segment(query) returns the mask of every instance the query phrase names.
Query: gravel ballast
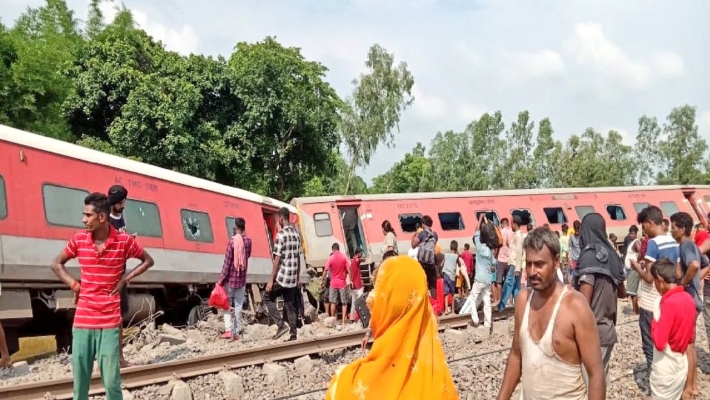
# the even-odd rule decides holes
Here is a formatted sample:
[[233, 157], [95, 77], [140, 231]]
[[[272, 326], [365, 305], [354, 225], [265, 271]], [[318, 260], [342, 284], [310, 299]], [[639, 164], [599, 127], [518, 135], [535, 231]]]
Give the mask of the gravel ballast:
[[[265, 367], [260, 365], [234, 370], [229, 373], [207, 375], [186, 380], [192, 400], [221, 399], [275, 399], [279, 398], [310, 399], [323, 399], [324, 392], [336, 368], [363, 356], [363, 349], [342, 349], [299, 359], [294, 362], [281, 362]], [[200, 355], [215, 354], [276, 343], [269, 338], [275, 333], [275, 326], [252, 325], [247, 327], [242, 341], [227, 341], [219, 338], [222, 321], [215, 316], [200, 325], [198, 329], [191, 332], [169, 329], [144, 329], [136, 339], [125, 348], [126, 357], [134, 364], [146, 364], [193, 357]], [[464, 339], [455, 334], [439, 333], [449, 360], [449, 366], [461, 399], [468, 400], [494, 398], [500, 386], [512, 337], [499, 330], [478, 344], [473, 341], [480, 334], [473, 327], [462, 330]], [[612, 384], [607, 390], [607, 399], [644, 399], [648, 389], [648, 373], [644, 371], [645, 361], [641, 352], [640, 335], [636, 315], [631, 315], [629, 302], [620, 300], [617, 330], [619, 341], [613, 349], [609, 373]], [[29, 363], [30, 372], [18, 377], [11, 371], [0, 371], [0, 386], [71, 377], [70, 356], [64, 354]], [[695, 399], [710, 399], [710, 357], [703, 319], [698, 318], [697, 343], [699, 366], [698, 376], [700, 395]], [[130, 397], [137, 400], [181, 400], [185, 390], [175, 390], [176, 382], [154, 385], [130, 391]], [[324, 336], [335, 331], [348, 331], [361, 329], [360, 325], [354, 324], [329, 328], [320, 320], [299, 330], [299, 338]], [[161, 341], [161, 335], [172, 335], [184, 339], [184, 343]], [[106, 399], [95, 395], [94, 400]], [[517, 398], [519, 387], [513, 397]], [[509, 324], [512, 332], [512, 319]]]

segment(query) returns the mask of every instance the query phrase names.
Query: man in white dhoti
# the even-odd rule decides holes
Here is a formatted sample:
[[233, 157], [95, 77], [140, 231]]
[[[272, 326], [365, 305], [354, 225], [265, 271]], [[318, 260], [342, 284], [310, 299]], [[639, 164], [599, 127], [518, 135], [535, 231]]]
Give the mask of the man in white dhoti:
[[662, 296], [654, 311], [651, 326], [651, 334], [654, 346], [650, 378], [650, 386], [652, 399], [662, 400], [680, 399], [684, 390], [688, 369], [688, 362], [685, 351], [693, 340], [696, 311], [694, 301], [691, 295], [684, 291], [684, 287], [677, 285], [676, 263], [665, 258], [661, 258], [655, 262], [651, 268], [655, 287]]

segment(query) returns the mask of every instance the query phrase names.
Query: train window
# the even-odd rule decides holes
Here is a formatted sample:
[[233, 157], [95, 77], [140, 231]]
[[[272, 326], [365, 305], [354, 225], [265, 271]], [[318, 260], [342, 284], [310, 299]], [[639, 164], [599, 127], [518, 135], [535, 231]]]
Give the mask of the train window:
[[521, 221], [521, 226], [526, 226], [529, 224], [533, 224], [534, 226], [534, 219], [532, 214], [530, 210], [526, 209], [513, 209], [515, 210], [511, 210], [511, 215], [514, 217], [519, 217]]
[[677, 205], [674, 201], [661, 201], [660, 206], [664, 214], [669, 217], [674, 214], [680, 211]]
[[476, 221], [480, 221], [480, 216], [485, 213], [486, 217], [489, 222], [493, 222], [496, 226], [500, 226], [500, 220], [498, 216], [497, 212], [488, 210], [482, 210], [480, 211], [476, 211]]
[[4, 179], [1, 175], [0, 178], [0, 219], [5, 219], [7, 216], [7, 199], [6, 194], [5, 183]]
[[622, 206], [614, 204], [606, 205], [606, 209], [612, 221], [613, 220], [626, 220], [627, 216]]
[[441, 225], [442, 230], [465, 230], [464, 223], [460, 212], [446, 212], [444, 213], [438, 213], [439, 221]]
[[579, 220], [582, 220], [587, 214], [591, 213], [595, 213], [595, 210], [593, 206], [575, 206], [575, 210], [578, 216]]
[[180, 212], [184, 235], [186, 240], [206, 243], [210, 243], [214, 242], [213, 232], [212, 230], [210, 218], [208, 214], [204, 212], [182, 209]]
[[84, 207], [84, 199], [88, 196], [89, 192], [85, 190], [59, 186], [51, 184], [44, 184], [42, 188], [45, 216], [47, 222], [52, 225], [79, 228], [84, 228], [82, 218]]
[[640, 203], [633, 203], [634, 208], [637, 214], [641, 212], [641, 211], [651, 205], [650, 204], [645, 202], [644, 202]]
[[567, 223], [568, 221], [564, 212], [563, 208], [559, 207], [547, 207], [542, 209], [545, 213], [547, 220], [548, 224], [560, 224]]
[[422, 214], [400, 214], [399, 217], [400, 224], [403, 232], [416, 232], [417, 228], [416, 227], [417, 224], [421, 223]]
[[332, 226], [329, 213], [314, 213], [314, 218], [315, 232], [318, 237], [323, 237], [332, 236], [333, 234]]
[[156, 237], [162, 237], [163, 234], [159, 211], [156, 204], [149, 202], [131, 199], [127, 199], [123, 213], [126, 224], [126, 230], [130, 233], [134, 233], [139, 236]]

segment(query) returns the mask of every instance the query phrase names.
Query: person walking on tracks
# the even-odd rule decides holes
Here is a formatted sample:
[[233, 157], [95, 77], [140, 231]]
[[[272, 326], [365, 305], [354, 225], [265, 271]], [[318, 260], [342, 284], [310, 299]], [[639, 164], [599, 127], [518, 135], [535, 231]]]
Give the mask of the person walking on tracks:
[[[117, 231], [109, 222], [110, 205], [107, 196], [101, 193], [92, 193], [84, 199], [83, 221], [86, 231], [77, 232], [55, 259], [52, 264], [52, 269], [59, 279], [68, 285], [74, 293], [79, 293], [73, 325], [72, 362], [74, 381], [74, 400], [88, 400], [89, 390], [93, 369], [94, 359], [97, 359], [100, 372], [108, 400], [122, 400], [120, 368], [120, 342], [119, 327], [122, 322], [120, 308], [120, 292], [131, 280], [148, 270], [154, 263], [153, 259], [137, 242], [134, 238], [124, 232]], [[65, 262], [77, 258], [82, 280], [76, 280], [66, 271]], [[142, 263], [124, 276], [126, 261], [131, 258], [139, 259]]]
[[[599, 337], [594, 316], [587, 301], [581, 294], [565, 285], [557, 279], [560, 251], [559, 239], [552, 231], [543, 227], [535, 229], [529, 233], [524, 242], [528, 279], [532, 288], [522, 291], [515, 305], [515, 331], [498, 400], [508, 400], [522, 377], [522, 399], [551, 400], [603, 400], [606, 394]], [[586, 370], [590, 380], [586, 390], [582, 374], [582, 365]]]
[[[267, 284], [264, 296], [264, 303], [267, 307], [270, 317], [274, 320], [278, 327], [277, 331], [273, 338], [275, 340], [290, 332], [289, 340], [296, 340], [297, 336], [298, 308], [298, 301], [302, 301], [298, 287], [301, 268], [302, 247], [299, 234], [289, 221], [289, 210], [283, 206], [278, 212], [279, 224], [281, 228], [277, 235], [273, 251], [274, 258], [271, 276]], [[278, 311], [275, 301], [277, 297], [282, 297], [285, 313], [288, 323], [284, 322], [282, 313]]]
[[[248, 266], [248, 261], [251, 256], [252, 244], [251, 238], [246, 235], [245, 220], [239, 217], [235, 219], [234, 236], [230, 238], [227, 247], [221, 275], [218, 284], [224, 286], [228, 295], [230, 304], [234, 309], [233, 316], [229, 313], [225, 313], [226, 330], [222, 337], [224, 339], [238, 340], [242, 330], [241, 323], [241, 315], [245, 298], [246, 281]], [[227, 320], [233, 318], [232, 324], [226, 324]]]

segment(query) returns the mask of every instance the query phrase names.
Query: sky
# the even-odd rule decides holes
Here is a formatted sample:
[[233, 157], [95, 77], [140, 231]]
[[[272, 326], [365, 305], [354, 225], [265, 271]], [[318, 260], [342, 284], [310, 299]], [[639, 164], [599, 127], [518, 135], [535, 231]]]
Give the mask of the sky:
[[[379, 148], [368, 167], [359, 173], [368, 181], [386, 171], [419, 141], [427, 146], [438, 131], [460, 130], [486, 112], [501, 111], [508, 126], [521, 110], [528, 110], [534, 120], [550, 117], [557, 139], [564, 141], [591, 126], [602, 133], [615, 128], [628, 144], [633, 144], [639, 116], [656, 116], [661, 123], [674, 107], [689, 104], [696, 107], [701, 136], [710, 142], [710, 48], [706, 42], [710, 35], [710, 0], [663, 1], [659, 0], [467, 0], [278, 0], [262, 1], [210, 0], [124, 0], [139, 25], [168, 48], [183, 54], [230, 55], [238, 41], [254, 42], [273, 35], [282, 44], [301, 48], [305, 58], [318, 61], [330, 68], [326, 78], [343, 98], [351, 94], [352, 80], [365, 70], [364, 63], [369, 47], [376, 42], [395, 55], [395, 62], [405, 61], [415, 77], [414, 104], [403, 113], [395, 149]], [[27, 8], [42, 5], [44, 0], [0, 0], [0, 20], [9, 25]], [[67, 0], [79, 20], [86, 19], [88, 0]], [[114, 3], [106, 2], [101, 7], [108, 19], [115, 15]]]

